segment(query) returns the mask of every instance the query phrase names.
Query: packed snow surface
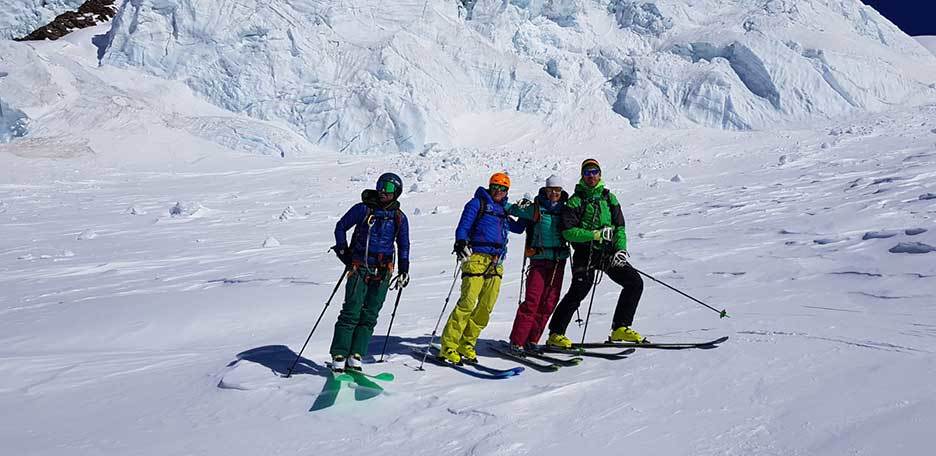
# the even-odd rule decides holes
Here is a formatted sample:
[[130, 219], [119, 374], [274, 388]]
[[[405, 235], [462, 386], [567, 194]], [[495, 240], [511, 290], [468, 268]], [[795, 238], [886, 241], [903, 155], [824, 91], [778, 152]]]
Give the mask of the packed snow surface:
[[[311, 146], [281, 119], [259, 120], [222, 110], [182, 83], [96, 62], [104, 26], [53, 43], [0, 43], [3, 101], [28, 115], [30, 132], [0, 145], [0, 405], [0, 433], [4, 454], [56, 455], [297, 454], [573, 454], [762, 455], [929, 454], [936, 414], [936, 186], [936, 102], [763, 131], [633, 129], [618, 122], [577, 129], [553, 128], [535, 113], [478, 112], [460, 117], [458, 148], [433, 147], [418, 154], [350, 155]], [[642, 350], [621, 361], [588, 359], [580, 366], [490, 382], [429, 364], [422, 372], [410, 349], [428, 342], [453, 279], [452, 234], [463, 204], [494, 170], [512, 173], [512, 198], [535, 191], [551, 173], [574, 183], [580, 161], [588, 156], [601, 160], [607, 185], [623, 200], [634, 266], [729, 313], [726, 320], [648, 280], [634, 327], [657, 342], [731, 338], [718, 349], [674, 352]], [[362, 401], [346, 387], [334, 406], [309, 413], [327, 376], [324, 365], [341, 295], [329, 306], [292, 379], [279, 377], [294, 359], [342, 270], [329, 251], [335, 221], [383, 171], [397, 172], [406, 184], [401, 204], [411, 220], [413, 280], [401, 297], [384, 364], [365, 363], [367, 372], [392, 372], [396, 377], [382, 396]], [[506, 339], [518, 302], [522, 237], [513, 237], [502, 293], [482, 341]], [[607, 279], [598, 287], [587, 340], [606, 337], [617, 290]], [[383, 345], [395, 295], [386, 302], [370, 351], [376, 356]], [[514, 363], [491, 356], [482, 343], [481, 358], [492, 366], [509, 367]], [[581, 329], [573, 324], [568, 335], [580, 340]]]
[[157, 77], [179, 80], [216, 105], [260, 119], [285, 121], [311, 142], [342, 151], [422, 151], [428, 147], [458, 144], [464, 128], [473, 128], [466, 115], [495, 111], [531, 114], [561, 129], [584, 128], [614, 121], [642, 127], [704, 126], [732, 130], [746, 130], [885, 108], [936, 95], [936, 58], [860, 0], [655, 0], [484, 0], [459, 2], [452, 0], [247, 0], [241, 1], [125, 0], [106, 40], [103, 64], [141, 68]]

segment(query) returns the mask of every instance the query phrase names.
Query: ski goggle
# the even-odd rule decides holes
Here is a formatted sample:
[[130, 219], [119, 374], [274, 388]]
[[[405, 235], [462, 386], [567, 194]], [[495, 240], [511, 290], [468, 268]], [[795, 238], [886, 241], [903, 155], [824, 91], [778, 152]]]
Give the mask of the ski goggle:
[[396, 192], [397, 188], [396, 184], [390, 181], [385, 181], [383, 185], [378, 188], [378, 191], [381, 192], [385, 193], [392, 194]]
[[546, 187], [545, 190], [546, 193], [561, 194], [563, 188], [559, 187]]
[[496, 184], [490, 184], [489, 188], [493, 191], [508, 192], [508, 187], [502, 185]]
[[586, 176], [590, 177], [592, 176], [596, 176], [600, 174], [600, 169], [598, 168], [587, 168], [583, 170], [582, 171], [582, 176]]

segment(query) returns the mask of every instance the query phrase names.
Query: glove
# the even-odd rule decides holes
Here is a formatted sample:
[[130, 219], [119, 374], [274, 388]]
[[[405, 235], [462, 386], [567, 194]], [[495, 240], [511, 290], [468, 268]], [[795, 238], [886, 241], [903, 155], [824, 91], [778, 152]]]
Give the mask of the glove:
[[457, 257], [458, 261], [461, 262], [466, 261], [470, 257], [472, 253], [471, 249], [466, 240], [457, 240], [454, 245], [453, 252]]
[[525, 197], [515, 204], [521, 209], [525, 209], [531, 206], [534, 203], [529, 199]]
[[629, 255], [626, 250], [619, 250], [613, 255], [611, 259], [611, 263], [612, 267], [622, 267], [628, 264], [628, 259]]
[[613, 241], [614, 235], [614, 227], [605, 227], [598, 230], [593, 230], [593, 239], [596, 241], [605, 241], [609, 242]]
[[335, 245], [331, 249], [335, 251], [337, 257], [345, 266], [349, 266], [351, 263], [351, 254], [350, 250], [347, 246], [343, 246]]
[[402, 289], [406, 287], [409, 283], [409, 275], [405, 272], [401, 272], [395, 277], [391, 281], [391, 289]]

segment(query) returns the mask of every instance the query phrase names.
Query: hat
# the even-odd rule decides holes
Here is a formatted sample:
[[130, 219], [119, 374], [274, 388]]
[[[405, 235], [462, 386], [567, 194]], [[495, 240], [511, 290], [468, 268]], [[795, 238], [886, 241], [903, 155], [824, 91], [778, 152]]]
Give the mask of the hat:
[[563, 187], [563, 185], [561, 177], [557, 175], [553, 174], [546, 179], [546, 182], [545, 187], [559, 187], [559, 188]]
[[581, 169], [582, 172], [586, 169], [596, 168], [597, 169], [601, 172], [601, 168], [597, 160], [593, 159], [587, 159], [582, 162]]
[[505, 173], [499, 172], [492, 175], [489, 181], [489, 185], [500, 185], [509, 188], [510, 186], [510, 177]]

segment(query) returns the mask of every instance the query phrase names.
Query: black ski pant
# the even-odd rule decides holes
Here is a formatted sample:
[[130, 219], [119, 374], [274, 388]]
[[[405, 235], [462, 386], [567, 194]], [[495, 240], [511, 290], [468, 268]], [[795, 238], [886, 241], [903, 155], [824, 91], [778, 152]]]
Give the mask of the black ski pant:
[[[609, 267], [605, 268], [606, 277], [622, 287], [613, 316], [612, 330], [622, 326], [632, 326], [634, 318], [643, 289], [643, 280], [632, 266], [627, 264], [622, 267]], [[559, 303], [552, 317], [549, 327], [551, 333], [565, 334], [568, 326], [581, 303], [588, 295], [592, 288], [597, 270], [593, 268], [577, 270], [573, 268], [572, 284], [566, 294]]]

